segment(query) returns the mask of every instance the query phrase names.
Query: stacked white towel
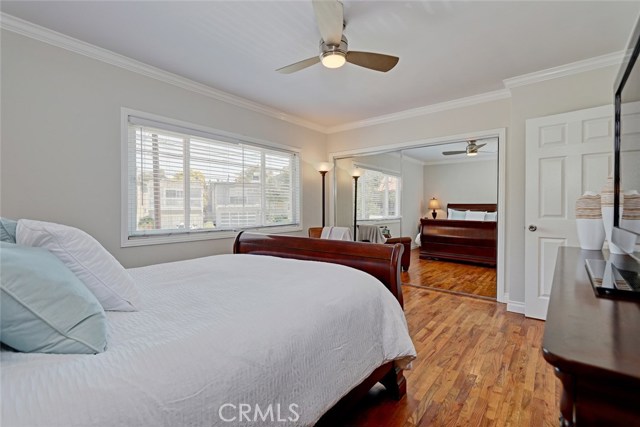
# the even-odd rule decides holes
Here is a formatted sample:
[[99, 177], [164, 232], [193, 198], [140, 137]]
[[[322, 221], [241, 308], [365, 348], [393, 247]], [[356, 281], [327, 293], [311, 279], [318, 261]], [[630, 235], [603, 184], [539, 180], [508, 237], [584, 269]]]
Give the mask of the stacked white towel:
[[346, 227], [323, 227], [321, 234], [321, 239], [339, 240], [352, 241], [353, 239], [350, 228]]

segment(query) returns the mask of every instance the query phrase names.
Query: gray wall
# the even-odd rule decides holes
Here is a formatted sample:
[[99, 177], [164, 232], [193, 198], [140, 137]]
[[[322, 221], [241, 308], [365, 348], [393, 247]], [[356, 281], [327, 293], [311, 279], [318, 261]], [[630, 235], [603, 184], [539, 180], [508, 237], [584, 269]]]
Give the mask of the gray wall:
[[[180, 88], [7, 31], [2, 31], [1, 73], [2, 95], [1, 106], [0, 213], [9, 217], [39, 219], [64, 223], [81, 228], [93, 235], [126, 266], [135, 266], [231, 251], [231, 239], [121, 249], [120, 241], [120, 107], [127, 107], [252, 137], [300, 147], [302, 151], [303, 226], [320, 225], [320, 177], [312, 165], [332, 153], [507, 127], [506, 160], [506, 249], [506, 291], [513, 302], [524, 302], [524, 285], [525, 119], [549, 115], [612, 103], [612, 86], [617, 67], [609, 67], [514, 88], [509, 98], [326, 135]], [[410, 193], [423, 194], [426, 190], [414, 190]]]
[[511, 213], [507, 213], [512, 221], [507, 231], [511, 243], [507, 248], [507, 282], [511, 285], [510, 300], [524, 301], [524, 261], [525, 219], [524, 215], [525, 197], [525, 121], [530, 118], [540, 117], [599, 106], [613, 103], [613, 86], [618, 67], [614, 66], [516, 88], [512, 90], [511, 107], [511, 120], [509, 132], [507, 156], [507, 204]]
[[304, 228], [321, 223], [321, 179], [313, 164], [326, 158], [325, 135], [199, 94], [4, 30], [1, 35], [1, 83], [2, 87], [1, 112], [1, 170], [0, 174], [1, 214], [13, 218], [28, 218], [63, 223], [83, 229], [95, 237], [125, 266], [136, 266], [230, 252], [233, 240], [227, 239], [127, 248], [120, 248], [121, 191], [120, 187], [121, 161], [120, 108], [127, 107], [225, 131], [302, 148], [302, 215]]
[[399, 143], [416, 142], [427, 139], [507, 127], [506, 147], [506, 207], [502, 217], [505, 221], [505, 289], [511, 302], [524, 303], [524, 290], [525, 176], [525, 119], [588, 108], [612, 103], [613, 82], [618, 66], [613, 66], [513, 88], [510, 98], [425, 115], [331, 134], [328, 138], [328, 152], [338, 152]]
[[[475, 160], [456, 163], [430, 164], [424, 166], [424, 198], [426, 206], [431, 198], [435, 197], [440, 203], [442, 208], [437, 211], [439, 219], [446, 218], [446, 207], [448, 203], [498, 203], [498, 160], [488, 160], [476, 161]], [[425, 216], [431, 219], [431, 210], [425, 208]]]
[[403, 159], [402, 204], [408, 208], [403, 208], [402, 231], [401, 235], [412, 237], [412, 246], [417, 247], [414, 241], [417, 234], [419, 220], [423, 215], [426, 210], [426, 200], [424, 197], [424, 188], [425, 182], [423, 164], [404, 158]]

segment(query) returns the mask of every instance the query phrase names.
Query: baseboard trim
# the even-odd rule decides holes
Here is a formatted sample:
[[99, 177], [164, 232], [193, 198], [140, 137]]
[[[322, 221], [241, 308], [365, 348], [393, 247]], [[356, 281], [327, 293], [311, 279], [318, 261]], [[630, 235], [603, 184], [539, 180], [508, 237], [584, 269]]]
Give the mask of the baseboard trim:
[[402, 283], [402, 286], [409, 286], [426, 290], [445, 293], [458, 296], [479, 299], [491, 302], [497, 302], [495, 298], [485, 296], [466, 293], [445, 289], [438, 288], [422, 285], [413, 284], [409, 283]]
[[525, 304], [521, 302], [508, 300], [507, 305], [507, 311], [510, 312], [522, 314], [526, 313], [525, 312]]

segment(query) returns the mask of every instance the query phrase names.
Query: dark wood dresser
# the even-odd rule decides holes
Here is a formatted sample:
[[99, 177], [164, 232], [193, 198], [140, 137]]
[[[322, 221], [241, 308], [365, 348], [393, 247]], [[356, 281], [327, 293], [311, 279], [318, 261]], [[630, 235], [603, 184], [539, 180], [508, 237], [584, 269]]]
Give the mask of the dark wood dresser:
[[561, 425], [581, 427], [588, 426], [640, 426], [640, 303], [595, 297], [585, 266], [585, 259], [604, 259], [601, 251], [585, 251], [578, 248], [559, 248], [544, 334], [543, 345], [544, 358], [553, 366], [563, 385], [563, 393], [560, 404]]

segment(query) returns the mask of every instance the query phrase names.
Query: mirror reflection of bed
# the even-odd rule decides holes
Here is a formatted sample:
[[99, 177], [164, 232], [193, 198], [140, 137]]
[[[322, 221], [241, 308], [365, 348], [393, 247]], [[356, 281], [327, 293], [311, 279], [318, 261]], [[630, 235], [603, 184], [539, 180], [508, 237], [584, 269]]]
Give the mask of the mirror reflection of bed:
[[425, 262], [420, 263], [420, 277], [406, 277], [407, 283], [417, 282], [429, 284], [436, 283], [438, 288], [450, 291], [496, 299], [496, 291], [497, 223], [497, 204], [463, 204], [449, 203], [447, 207], [447, 219], [422, 218], [418, 237], [420, 242], [419, 258]]
[[[487, 138], [479, 140], [456, 141], [388, 152], [357, 155], [335, 159], [334, 191], [335, 225], [352, 228], [362, 225], [377, 226], [386, 231], [393, 237], [412, 236], [409, 270], [402, 272], [402, 284], [495, 300], [497, 295], [497, 271], [496, 267], [498, 178], [498, 138]], [[356, 181], [352, 176], [355, 169], [361, 175]], [[357, 199], [354, 193], [354, 182], [358, 184]], [[357, 216], [354, 222], [354, 205]]]

